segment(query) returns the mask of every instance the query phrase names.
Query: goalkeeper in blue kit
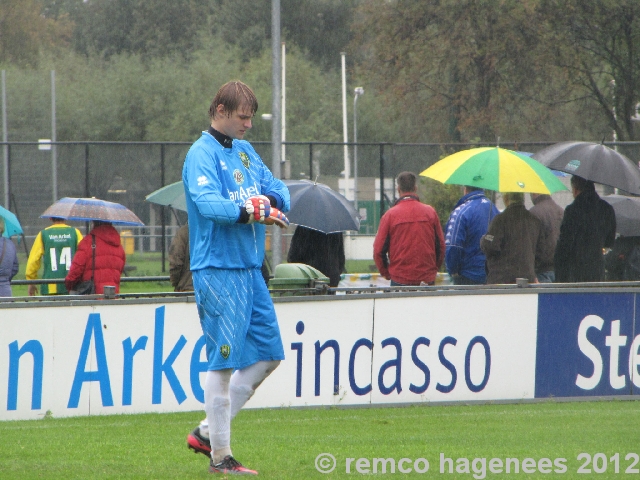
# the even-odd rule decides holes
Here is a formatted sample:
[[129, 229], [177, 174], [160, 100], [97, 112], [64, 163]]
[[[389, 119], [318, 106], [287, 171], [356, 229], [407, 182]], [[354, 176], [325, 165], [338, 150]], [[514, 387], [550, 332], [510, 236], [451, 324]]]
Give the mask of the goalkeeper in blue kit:
[[283, 212], [288, 211], [290, 204], [289, 191], [283, 182], [273, 176], [249, 142], [242, 140], [258, 108], [258, 102], [252, 90], [242, 82], [232, 81], [222, 86], [214, 98], [209, 110], [211, 125], [191, 147], [186, 156], [183, 169], [189, 227], [190, 259], [197, 308], [206, 343], [208, 367], [204, 389], [206, 419], [187, 436], [188, 446], [196, 452], [210, 455], [210, 473], [257, 475], [256, 471], [246, 468], [233, 457], [230, 445], [230, 427], [231, 421], [263, 381], [284, 360], [284, 351], [273, 304], [261, 272], [265, 247], [266, 225], [274, 224], [285, 229], [289, 223]]

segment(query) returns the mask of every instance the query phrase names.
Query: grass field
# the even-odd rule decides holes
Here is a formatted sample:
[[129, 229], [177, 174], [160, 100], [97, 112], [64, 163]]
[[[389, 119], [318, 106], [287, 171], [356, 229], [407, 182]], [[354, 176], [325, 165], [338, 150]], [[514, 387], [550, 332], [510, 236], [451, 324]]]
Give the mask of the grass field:
[[[640, 463], [633, 464], [640, 452], [640, 401], [560, 402], [550, 401], [536, 404], [430, 406], [393, 408], [305, 409], [244, 410], [233, 422], [232, 443], [234, 455], [246, 465], [259, 471], [261, 479], [382, 478], [562, 478], [639, 478]], [[214, 478], [207, 473], [208, 459], [202, 455], [196, 455], [186, 448], [185, 437], [203, 416], [201, 412], [170, 414], [127, 415], [0, 422], [0, 479], [183, 479]], [[331, 473], [321, 475], [315, 467], [316, 457], [323, 453], [331, 453], [338, 463]], [[395, 463], [407, 457], [401, 468], [412, 473], [391, 472], [391, 463], [386, 463], [386, 473], [382, 473], [382, 463], [376, 463], [377, 473], [373, 474], [374, 458], [393, 459]], [[414, 472], [417, 459], [428, 459], [430, 469], [423, 474]], [[506, 472], [506, 458], [518, 459], [519, 473], [515, 473], [514, 460], [510, 464], [510, 473]], [[440, 455], [451, 459], [440, 474]], [[416, 469], [424, 470], [426, 463], [419, 461]], [[577, 473], [582, 466], [591, 473]], [[502, 473], [491, 473], [499, 471], [498, 460], [502, 462]], [[347, 474], [347, 458], [352, 460]], [[527, 475], [523, 469], [536, 472]]]
[[[161, 253], [152, 252], [154, 253], [135, 253], [127, 256], [127, 266], [136, 267], [127, 274], [132, 277], [157, 276], [169, 276], [169, 264], [167, 255], [165, 262], [165, 272], [162, 271], [162, 258]], [[120, 287], [120, 293], [144, 293], [173, 291], [171, 284], [167, 281], [143, 282], [130, 282], [122, 281]], [[373, 260], [350, 260], [346, 262], [346, 269], [348, 273], [370, 273], [375, 266]], [[19, 271], [13, 280], [24, 280], [26, 267], [27, 257], [23, 249], [19, 248], [18, 251]], [[13, 296], [27, 296], [28, 292], [28, 285], [14, 285], [12, 288]], [[42, 271], [39, 275], [41, 278]]]

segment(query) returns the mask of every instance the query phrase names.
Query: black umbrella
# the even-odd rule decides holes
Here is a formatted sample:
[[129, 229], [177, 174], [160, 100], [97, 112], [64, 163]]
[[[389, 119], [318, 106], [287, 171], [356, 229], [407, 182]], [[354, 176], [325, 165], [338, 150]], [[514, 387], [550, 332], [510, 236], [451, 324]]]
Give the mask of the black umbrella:
[[617, 188], [627, 192], [640, 195], [640, 168], [626, 156], [602, 144], [587, 142], [570, 141], [572, 142], [561, 142], [547, 147], [536, 153], [532, 157], [551, 169], [579, 176], [587, 180]]
[[614, 194], [604, 196], [601, 198], [611, 204], [615, 212], [616, 218], [616, 230], [620, 235], [627, 236], [640, 236], [640, 198]]
[[286, 214], [291, 223], [303, 226], [326, 233], [333, 233], [353, 230], [358, 231], [360, 227], [360, 218], [352, 204], [342, 195], [326, 185], [306, 180], [283, 180], [289, 189], [291, 198], [291, 209]]

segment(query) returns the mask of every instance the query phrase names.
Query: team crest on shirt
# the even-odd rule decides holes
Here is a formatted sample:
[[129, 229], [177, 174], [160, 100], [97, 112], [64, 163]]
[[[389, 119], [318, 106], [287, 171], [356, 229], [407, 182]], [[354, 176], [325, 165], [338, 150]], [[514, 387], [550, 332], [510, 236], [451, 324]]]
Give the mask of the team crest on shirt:
[[235, 169], [233, 172], [233, 177], [236, 184], [241, 185], [244, 183], [244, 175], [239, 169]]
[[228, 344], [227, 344], [220, 346], [220, 353], [222, 357], [226, 360], [229, 357], [231, 348]]
[[243, 165], [248, 169], [250, 168], [250, 160], [247, 154], [243, 152], [240, 152], [239, 155]]

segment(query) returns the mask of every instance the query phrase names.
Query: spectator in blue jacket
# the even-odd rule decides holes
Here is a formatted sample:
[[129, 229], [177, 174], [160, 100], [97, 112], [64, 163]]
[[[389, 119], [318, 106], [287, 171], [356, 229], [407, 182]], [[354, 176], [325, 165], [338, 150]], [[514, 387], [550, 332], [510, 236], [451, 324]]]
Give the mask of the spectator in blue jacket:
[[485, 195], [483, 190], [470, 186], [463, 186], [463, 195], [456, 205], [450, 216], [446, 227], [445, 242], [446, 246], [445, 263], [448, 272], [454, 284], [459, 285], [486, 284], [485, 256], [480, 247], [480, 240], [486, 233], [491, 220], [500, 212]]

